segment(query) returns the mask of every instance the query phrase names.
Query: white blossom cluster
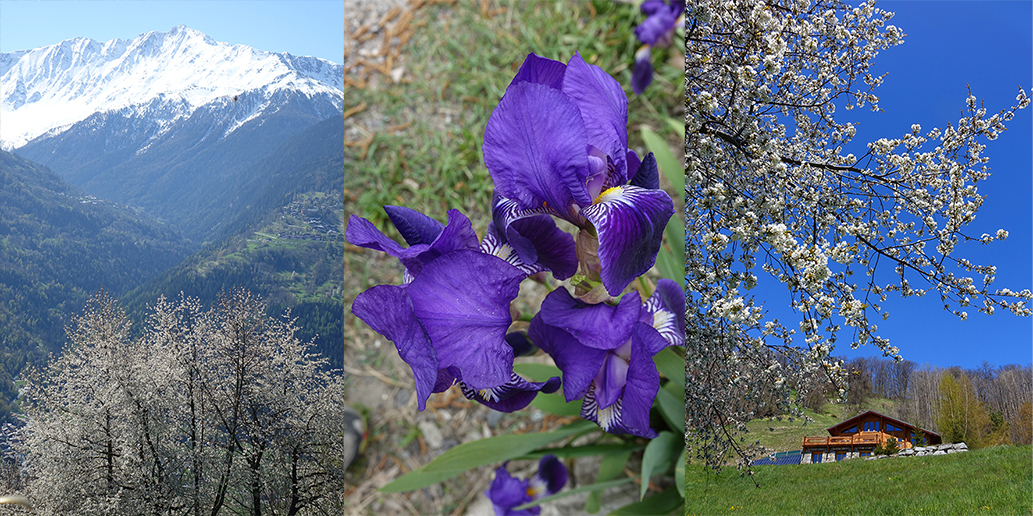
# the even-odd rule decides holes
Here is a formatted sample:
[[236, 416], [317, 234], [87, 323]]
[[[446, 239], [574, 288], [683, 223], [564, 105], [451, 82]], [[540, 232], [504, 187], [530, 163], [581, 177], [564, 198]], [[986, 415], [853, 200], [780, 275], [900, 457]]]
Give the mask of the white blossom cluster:
[[[836, 0], [696, 0], [688, 4], [686, 28], [686, 277], [690, 290], [687, 318], [690, 345], [686, 355], [713, 353], [725, 358], [702, 357], [689, 368], [710, 367], [704, 379], [717, 382], [710, 387], [688, 377], [687, 408], [691, 435], [717, 435], [715, 421], [734, 426], [748, 419], [750, 412], [734, 413], [719, 386], [742, 381], [755, 386], [770, 379], [778, 389], [787, 383], [799, 389], [814, 375], [821, 375], [840, 390], [847, 386], [845, 370], [831, 355], [840, 330], [847, 326], [851, 347], [872, 343], [899, 361], [899, 350], [879, 335], [870, 315], [888, 316], [880, 306], [893, 291], [904, 297], [936, 294], [948, 310], [965, 319], [967, 305], [989, 314], [999, 308], [1029, 316], [1030, 291], [990, 290], [996, 268], [972, 263], [954, 255], [959, 244], [970, 240], [985, 244], [1008, 237], [1005, 230], [977, 236], [964, 232], [983, 202], [976, 183], [990, 176], [982, 142], [995, 139], [1016, 111], [1029, 105], [1027, 94], [1020, 89], [1014, 107], [989, 115], [973, 95], [964, 100], [966, 112], [956, 124], [925, 132], [916, 123], [906, 135], [869, 142], [866, 153], [859, 157], [844, 151], [856, 134], [853, 123], [836, 118], [836, 109], [879, 108], [874, 90], [883, 80], [868, 70], [878, 52], [903, 42], [904, 32], [888, 23], [893, 15], [868, 2], [853, 7]], [[748, 292], [757, 282], [757, 268], [788, 287], [800, 320], [793, 330], [776, 320], [766, 320]], [[781, 363], [777, 374], [770, 372], [772, 363]], [[890, 269], [896, 270], [887, 284], [885, 271]]]

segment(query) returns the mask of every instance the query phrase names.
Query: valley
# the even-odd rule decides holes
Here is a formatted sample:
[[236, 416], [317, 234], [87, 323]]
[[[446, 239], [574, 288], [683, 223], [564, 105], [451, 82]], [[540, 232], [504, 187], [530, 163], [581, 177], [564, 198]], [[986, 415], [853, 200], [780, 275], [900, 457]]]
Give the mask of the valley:
[[330, 359], [329, 368], [340, 368], [342, 351], [343, 155], [343, 67], [329, 61], [218, 42], [196, 30], [180, 25], [167, 32], [149, 32], [131, 40], [96, 41], [79, 37], [45, 47], [0, 54], [0, 107], [4, 121], [0, 174], [0, 421], [15, 422], [17, 380], [27, 366], [43, 366], [49, 354], [60, 354], [66, 341], [65, 330], [92, 295], [102, 290], [117, 300], [138, 328], [146, 327], [145, 315], [161, 296], [172, 301], [191, 296], [208, 308], [232, 288], [243, 287], [262, 298], [271, 317], [295, 317], [299, 338]]

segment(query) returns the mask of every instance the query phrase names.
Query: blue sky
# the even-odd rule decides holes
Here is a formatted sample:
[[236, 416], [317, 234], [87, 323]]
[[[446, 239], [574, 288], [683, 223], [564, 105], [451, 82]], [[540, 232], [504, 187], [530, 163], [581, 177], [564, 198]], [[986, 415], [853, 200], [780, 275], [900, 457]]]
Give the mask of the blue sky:
[[150, 31], [166, 32], [176, 25], [182, 24], [205, 33], [217, 41], [248, 45], [262, 50], [320, 57], [341, 65], [343, 58], [343, 0], [293, 1], [44, 1], [0, 0], [0, 52], [29, 49], [52, 44], [75, 37], [84, 36], [102, 42], [117, 38], [131, 39]]
[[[904, 44], [882, 52], [873, 62], [873, 75], [889, 72], [883, 85], [876, 90], [883, 113], [837, 110], [837, 118], [859, 123], [855, 142], [862, 144], [882, 137], [895, 138], [910, 132], [911, 123], [920, 123], [924, 132], [949, 123], [956, 126], [968, 95], [967, 84], [977, 98], [984, 99], [989, 114], [1014, 105], [1019, 86], [1033, 95], [1033, 43], [1031, 2], [881, 1], [876, 6], [897, 13], [890, 22], [907, 33]], [[890, 314], [889, 320], [877, 322], [880, 334], [900, 349], [904, 358], [922, 364], [975, 368], [985, 361], [997, 366], [1010, 363], [1029, 364], [1033, 359], [1033, 320], [1000, 311], [989, 317], [969, 306], [967, 322], [943, 310], [938, 295], [905, 299], [891, 295], [884, 307]], [[1020, 111], [999, 139], [988, 143], [983, 155], [990, 157], [991, 177], [977, 187], [987, 198], [967, 233], [976, 236], [1002, 228], [1010, 232], [1008, 240], [984, 246], [976, 243], [959, 246], [957, 254], [977, 263], [997, 265], [995, 288], [1033, 289], [1033, 228], [1033, 152], [1031, 126], [1033, 107]], [[790, 302], [784, 289], [768, 295], [767, 307], [785, 321], [792, 320], [782, 308]], [[834, 353], [848, 357], [878, 355], [877, 349], [870, 345], [854, 350], [841, 338]], [[912, 287], [918, 288], [917, 279], [911, 280]], [[859, 156], [864, 150], [849, 149]]]

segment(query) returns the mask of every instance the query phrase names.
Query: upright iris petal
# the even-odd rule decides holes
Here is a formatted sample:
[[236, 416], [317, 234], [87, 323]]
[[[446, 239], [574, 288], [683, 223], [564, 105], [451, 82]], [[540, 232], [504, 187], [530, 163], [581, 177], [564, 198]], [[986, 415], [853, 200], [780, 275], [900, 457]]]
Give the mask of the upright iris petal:
[[565, 485], [567, 481], [567, 472], [565, 466], [554, 455], [546, 455], [540, 460], [538, 473], [528, 479], [522, 480], [512, 477], [506, 468], [506, 462], [496, 470], [496, 475], [492, 484], [484, 494], [492, 501], [496, 516], [534, 516], [540, 514], [541, 509], [537, 506], [517, 511], [513, 509], [517, 506], [534, 501], [559, 492]]
[[650, 268], [655, 262], [663, 230], [674, 211], [670, 197], [655, 186], [647, 189], [641, 181], [633, 182], [640, 167], [638, 158], [627, 149], [627, 98], [618, 82], [596, 66], [587, 63], [576, 53], [567, 65], [530, 54], [487, 122], [483, 149], [486, 164], [495, 182], [496, 195], [492, 209], [494, 223], [502, 239], [511, 244], [525, 261], [531, 256], [530, 241], [517, 221], [546, 214], [559, 217], [594, 235], [598, 233], [603, 270], [601, 280], [610, 296], [618, 296], [630, 281]]
[[[649, 427], [649, 412], [659, 388], [660, 378], [652, 358], [666, 346], [684, 344], [684, 298], [674, 281], [659, 280], [656, 292], [644, 303], [638, 306], [638, 295], [633, 296], [637, 309], [633, 318], [615, 317], [620, 308], [604, 304], [588, 304], [572, 297], [566, 290], [558, 289], [547, 296], [541, 312], [532, 320], [528, 333], [534, 343], [551, 355], [564, 374], [564, 394], [567, 400], [582, 399], [581, 417], [595, 422], [607, 432], [624, 433], [650, 438], [657, 434]], [[604, 331], [626, 336], [621, 340], [602, 341], [597, 335]], [[598, 326], [594, 331], [586, 326], [593, 323]]]

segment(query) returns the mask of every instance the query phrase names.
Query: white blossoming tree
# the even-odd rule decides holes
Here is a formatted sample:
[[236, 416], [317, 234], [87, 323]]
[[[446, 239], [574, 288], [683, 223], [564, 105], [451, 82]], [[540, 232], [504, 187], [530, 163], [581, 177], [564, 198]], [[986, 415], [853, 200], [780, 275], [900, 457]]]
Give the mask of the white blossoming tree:
[[[1030, 104], [1026, 93], [1019, 88], [1014, 106], [990, 114], [973, 95], [965, 99], [962, 119], [928, 131], [914, 124], [909, 133], [868, 143], [864, 154], [853, 155], [855, 127], [841, 111], [879, 108], [875, 90], [884, 79], [868, 70], [877, 52], [902, 43], [903, 31], [887, 23], [893, 15], [866, 2], [854, 7], [835, 0], [697, 0], [689, 3], [686, 27], [686, 278], [688, 283], [687, 340], [687, 443], [709, 464], [718, 466], [734, 448], [745, 467], [752, 452], [740, 434], [758, 407], [775, 399], [781, 410], [789, 410], [789, 391], [814, 384], [815, 374], [842, 390], [848, 387], [841, 363], [830, 356], [838, 339], [846, 339], [852, 348], [871, 343], [898, 360], [900, 351], [879, 335], [873, 319], [883, 317], [887, 296], [937, 296], [945, 308], [964, 320], [971, 308], [989, 314], [1002, 310], [1028, 317], [1029, 289], [1018, 292], [993, 286], [995, 267], [956, 256], [957, 245], [971, 241], [987, 244], [1007, 237], [1007, 231], [978, 235], [967, 231], [983, 201], [976, 184], [990, 176], [984, 142], [995, 139], [1016, 111]], [[769, 317], [750, 292], [760, 278], [773, 278], [788, 288], [798, 320], [788, 323]]]
[[102, 295], [91, 300], [83, 314], [70, 325], [68, 346], [44, 369], [29, 373], [24, 391], [26, 403], [20, 446], [29, 499], [39, 514], [92, 514], [115, 515], [158, 514], [336, 514], [342, 510], [339, 497], [343, 489], [343, 406], [341, 377], [325, 370], [325, 359], [310, 354], [310, 345], [296, 339], [293, 323], [266, 317], [264, 304], [245, 291], [235, 291], [210, 311], [203, 311], [196, 300], [158, 301], [142, 336], [132, 337], [128, 318], [112, 299]]

